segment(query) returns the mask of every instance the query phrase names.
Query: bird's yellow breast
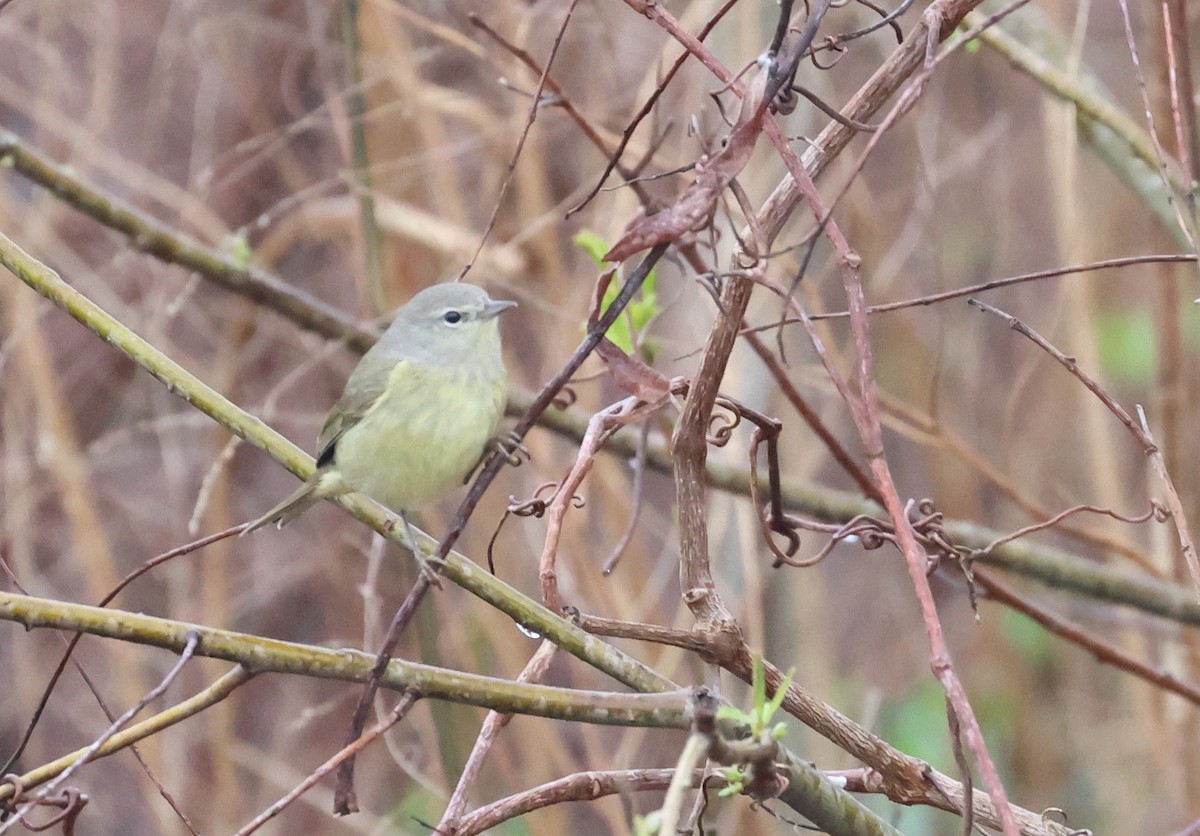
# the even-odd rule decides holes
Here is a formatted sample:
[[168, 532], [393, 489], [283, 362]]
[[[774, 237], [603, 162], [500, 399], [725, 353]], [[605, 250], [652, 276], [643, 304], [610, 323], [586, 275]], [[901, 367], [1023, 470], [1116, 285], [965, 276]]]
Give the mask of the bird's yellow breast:
[[413, 509], [441, 498], [458, 486], [479, 459], [497, 427], [505, 403], [506, 383], [503, 374], [483, 373], [401, 362], [392, 370], [385, 393], [360, 420], [338, 440], [334, 465], [345, 486], [368, 494], [395, 511]]

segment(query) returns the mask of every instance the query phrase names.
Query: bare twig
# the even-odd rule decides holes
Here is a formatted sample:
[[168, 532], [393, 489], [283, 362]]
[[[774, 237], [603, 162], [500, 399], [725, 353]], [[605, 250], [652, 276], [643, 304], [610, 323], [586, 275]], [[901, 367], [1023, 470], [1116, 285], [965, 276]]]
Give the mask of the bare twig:
[[158, 684], [140, 700], [119, 717], [76, 758], [73, 763], [45, 785], [25, 806], [18, 809], [9, 820], [0, 823], [0, 834], [6, 833], [18, 823], [24, 824], [24, 816], [36, 806], [44, 801], [81, 768], [95, 758], [107, 742], [119, 732], [147, 705], [160, 697], [192, 658], [200, 642], [200, 635], [193, 630], [185, 636], [179, 659]]
[[[457, 832], [457, 823], [463, 816], [466, 810], [468, 796], [499, 733], [509, 722], [513, 715], [489, 712], [477, 737], [475, 744], [439, 823], [433, 831], [442, 836], [449, 836]], [[517, 678], [518, 682], [540, 682], [554, 656], [556, 646], [550, 642], [543, 641]]]
[[1007, 322], [1011, 328], [1029, 339], [1061, 364], [1089, 390], [1127, 429], [1150, 459], [1153, 467], [1165, 486], [1166, 497], [1179, 539], [1181, 551], [1190, 575], [1196, 596], [1200, 601], [1200, 559], [1197, 555], [1182, 504], [1166, 469], [1161, 453], [1152, 436], [1140, 405], [1138, 410], [1141, 423], [1135, 422], [1133, 418], [1101, 384], [1081, 369], [1075, 359], [1064, 354], [1047, 340], [1019, 319], [977, 299], [970, 299], [967, 303], [983, 311], [992, 314]]
[[259, 829], [336, 768], [347, 758], [355, 755], [364, 749], [401, 721], [416, 703], [419, 697], [414, 691], [409, 690], [404, 693], [401, 698], [385, 718], [349, 745], [345, 746], [317, 768], [285, 795], [237, 831], [236, 836], [248, 836]]
[[986, 592], [986, 597], [1029, 617], [1049, 632], [1090, 652], [1098, 662], [1109, 665], [1138, 677], [1166, 691], [1174, 693], [1195, 704], [1200, 706], [1200, 687], [1180, 680], [1168, 672], [1157, 670], [1134, 658], [1121, 647], [1097, 638], [1069, 620], [1029, 601], [993, 575], [989, 570], [975, 568], [975, 579]]

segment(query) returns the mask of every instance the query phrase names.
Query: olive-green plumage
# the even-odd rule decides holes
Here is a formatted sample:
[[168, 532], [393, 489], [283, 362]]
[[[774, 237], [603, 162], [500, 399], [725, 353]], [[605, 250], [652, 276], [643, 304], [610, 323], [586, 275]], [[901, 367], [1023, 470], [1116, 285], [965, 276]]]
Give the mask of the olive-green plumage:
[[413, 509], [444, 496], [464, 479], [480, 458], [504, 411], [507, 380], [502, 358], [497, 316], [516, 303], [491, 300], [482, 289], [469, 284], [447, 283], [423, 290], [398, 311], [395, 320], [353, 371], [343, 393], [326, 418], [317, 443], [317, 470], [297, 491], [246, 528], [243, 534], [272, 523], [287, 524], [317, 501], [352, 491], [363, 492], [397, 512]]

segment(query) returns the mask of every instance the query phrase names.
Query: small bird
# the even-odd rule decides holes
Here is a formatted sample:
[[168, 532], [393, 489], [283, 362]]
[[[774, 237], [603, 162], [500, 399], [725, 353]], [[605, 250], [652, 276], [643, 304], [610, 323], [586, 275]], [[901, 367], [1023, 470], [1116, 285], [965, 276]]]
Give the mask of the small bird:
[[326, 417], [317, 442], [316, 471], [301, 487], [242, 531], [243, 535], [272, 523], [282, 527], [320, 500], [358, 490], [401, 514], [415, 554], [420, 556], [405, 512], [444, 497], [474, 469], [494, 435], [506, 402], [507, 377], [502, 355], [497, 316], [517, 303], [491, 299], [482, 288], [463, 283], [445, 283], [422, 290], [399, 310], [394, 321], [352, 372], [341, 396]]

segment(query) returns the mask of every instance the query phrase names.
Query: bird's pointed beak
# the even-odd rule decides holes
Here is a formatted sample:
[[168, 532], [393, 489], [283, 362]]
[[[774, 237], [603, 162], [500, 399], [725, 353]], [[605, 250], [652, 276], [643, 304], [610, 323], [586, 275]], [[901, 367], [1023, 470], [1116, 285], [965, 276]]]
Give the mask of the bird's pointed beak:
[[517, 306], [516, 301], [506, 300], [491, 300], [485, 304], [482, 315], [482, 319], [486, 321], [497, 316], [506, 310]]

